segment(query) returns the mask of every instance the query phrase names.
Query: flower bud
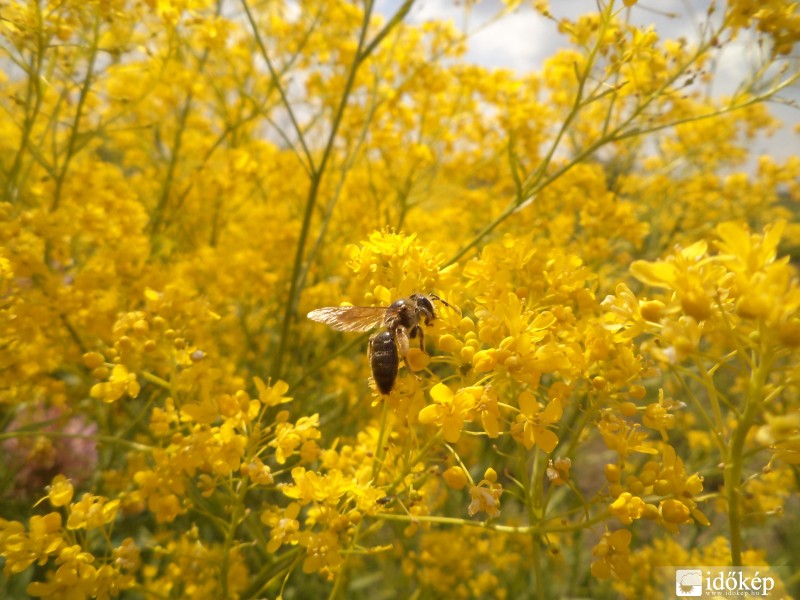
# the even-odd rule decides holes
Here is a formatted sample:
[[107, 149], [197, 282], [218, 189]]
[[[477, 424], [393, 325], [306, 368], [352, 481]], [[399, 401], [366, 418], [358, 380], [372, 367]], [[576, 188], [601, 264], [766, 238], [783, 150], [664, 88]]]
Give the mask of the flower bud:
[[661, 502], [661, 512], [662, 516], [666, 522], [676, 524], [686, 523], [689, 519], [691, 514], [687, 506], [675, 499], [668, 499]]
[[85, 366], [90, 369], [96, 369], [104, 365], [105, 359], [103, 355], [99, 352], [86, 352], [82, 358]]
[[467, 477], [463, 469], [459, 466], [454, 466], [449, 468], [443, 473], [443, 477], [448, 486], [453, 489], [458, 490], [463, 489], [467, 483]]

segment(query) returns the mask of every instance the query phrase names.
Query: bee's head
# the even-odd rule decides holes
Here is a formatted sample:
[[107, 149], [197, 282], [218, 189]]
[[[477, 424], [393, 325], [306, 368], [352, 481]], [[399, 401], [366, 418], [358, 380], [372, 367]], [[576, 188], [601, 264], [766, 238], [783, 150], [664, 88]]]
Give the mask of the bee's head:
[[424, 295], [420, 294], [412, 294], [411, 298], [415, 303], [418, 310], [431, 318], [435, 317], [434, 316], [434, 307], [432, 303], [431, 299]]

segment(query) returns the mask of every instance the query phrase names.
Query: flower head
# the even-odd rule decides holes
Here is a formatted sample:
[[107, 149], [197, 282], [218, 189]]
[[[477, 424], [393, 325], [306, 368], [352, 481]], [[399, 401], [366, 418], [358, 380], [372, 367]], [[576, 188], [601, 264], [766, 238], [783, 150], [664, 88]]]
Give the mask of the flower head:
[[547, 428], [559, 423], [563, 413], [561, 401], [557, 399], [551, 400], [543, 410], [532, 393], [526, 390], [517, 397], [520, 410], [511, 429], [511, 435], [529, 451], [535, 444], [546, 452], [550, 453], [555, 449], [558, 443], [558, 436]]
[[497, 517], [500, 513], [500, 498], [503, 492], [502, 485], [496, 482], [497, 476], [495, 470], [490, 468], [486, 470], [484, 477], [477, 486], [472, 485], [469, 490], [472, 500], [468, 508], [468, 515], [473, 516], [480, 512], [484, 512], [490, 517]]

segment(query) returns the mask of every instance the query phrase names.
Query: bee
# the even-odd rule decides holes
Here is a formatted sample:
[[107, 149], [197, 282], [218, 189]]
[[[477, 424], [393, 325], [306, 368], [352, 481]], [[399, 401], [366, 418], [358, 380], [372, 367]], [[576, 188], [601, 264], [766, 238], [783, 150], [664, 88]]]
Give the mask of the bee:
[[338, 331], [366, 332], [382, 324], [386, 329], [370, 337], [368, 355], [374, 381], [381, 394], [387, 395], [392, 391], [397, 377], [400, 359], [409, 367], [406, 357], [409, 350], [410, 340], [419, 338], [420, 349], [424, 350], [422, 325], [429, 326], [436, 317], [433, 304], [434, 299], [451, 308], [453, 307], [434, 294], [413, 294], [406, 298], [397, 300], [387, 307], [340, 306], [319, 308], [308, 313], [307, 317], [314, 321], [326, 324]]

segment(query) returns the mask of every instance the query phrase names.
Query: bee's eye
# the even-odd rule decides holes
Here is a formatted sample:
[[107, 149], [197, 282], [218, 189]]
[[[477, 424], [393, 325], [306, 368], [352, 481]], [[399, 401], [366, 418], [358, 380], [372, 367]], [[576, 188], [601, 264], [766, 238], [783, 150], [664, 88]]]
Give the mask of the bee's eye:
[[434, 308], [432, 303], [430, 299], [425, 296], [418, 296], [416, 299], [418, 306], [423, 310], [433, 314]]

